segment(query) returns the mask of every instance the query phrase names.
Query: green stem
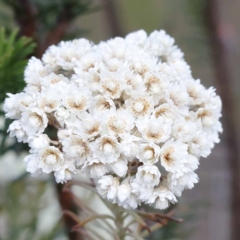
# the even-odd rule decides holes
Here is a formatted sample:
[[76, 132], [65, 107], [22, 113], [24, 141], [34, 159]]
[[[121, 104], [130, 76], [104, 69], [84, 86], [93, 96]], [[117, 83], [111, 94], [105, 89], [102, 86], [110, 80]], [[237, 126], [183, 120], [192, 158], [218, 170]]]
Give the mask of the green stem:
[[116, 229], [116, 235], [118, 236], [119, 240], [124, 240], [125, 236], [124, 222], [124, 218], [122, 209], [119, 208], [121, 207], [117, 207], [113, 209], [114, 214], [116, 219], [115, 221]]

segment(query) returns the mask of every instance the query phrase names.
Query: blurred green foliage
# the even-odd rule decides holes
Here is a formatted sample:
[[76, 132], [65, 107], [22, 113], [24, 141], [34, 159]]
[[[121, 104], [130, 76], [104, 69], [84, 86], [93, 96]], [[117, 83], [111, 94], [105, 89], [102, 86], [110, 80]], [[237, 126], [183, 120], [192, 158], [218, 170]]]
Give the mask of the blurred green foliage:
[[0, 90], [0, 102], [3, 102], [6, 96], [6, 93], [15, 93], [19, 92], [23, 88], [25, 84], [23, 80], [23, 72], [28, 60], [27, 61], [27, 57], [32, 54], [35, 47], [35, 43], [29, 38], [23, 36], [19, 38], [17, 36], [18, 31], [15, 30], [9, 34], [7, 34], [5, 29], [1, 27], [0, 32]]

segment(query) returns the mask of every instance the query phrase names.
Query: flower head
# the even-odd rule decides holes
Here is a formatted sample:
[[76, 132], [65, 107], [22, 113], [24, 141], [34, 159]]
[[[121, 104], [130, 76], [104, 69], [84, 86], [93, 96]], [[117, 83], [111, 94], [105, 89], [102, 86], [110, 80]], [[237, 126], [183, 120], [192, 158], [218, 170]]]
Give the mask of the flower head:
[[[42, 59], [30, 58], [24, 74], [24, 79], [27, 85], [22, 92], [14, 95], [9, 93], [3, 107], [7, 118], [15, 120], [9, 127], [10, 136], [16, 137], [19, 142], [29, 143], [30, 153], [25, 159], [27, 171], [34, 175], [53, 172], [57, 182], [64, 183], [80, 172], [86, 174], [97, 182], [97, 190], [100, 196], [125, 208], [135, 208], [142, 203], [146, 203], [160, 209], [164, 209], [177, 201], [176, 196], [180, 196], [184, 189], [193, 187], [198, 181], [198, 177], [194, 172], [198, 167], [200, 157], [208, 157], [215, 143], [219, 143], [219, 133], [223, 131], [219, 119], [221, 115], [221, 101], [214, 88], [206, 89], [200, 81], [193, 78], [190, 67], [186, 62], [180, 49], [175, 45], [174, 40], [163, 30], [153, 32], [148, 36], [145, 31], [141, 30], [130, 34], [123, 38], [118, 37], [95, 45], [86, 39], [78, 39], [71, 41], [62, 41], [56, 46], [50, 46], [43, 55]], [[54, 140], [48, 133], [48, 128], [55, 129], [55, 135]]]

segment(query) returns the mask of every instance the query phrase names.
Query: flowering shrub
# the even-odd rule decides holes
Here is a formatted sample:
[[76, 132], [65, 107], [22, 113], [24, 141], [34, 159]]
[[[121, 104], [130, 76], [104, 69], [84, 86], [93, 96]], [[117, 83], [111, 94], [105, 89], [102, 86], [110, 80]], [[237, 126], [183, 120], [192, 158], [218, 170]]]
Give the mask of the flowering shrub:
[[[35, 175], [53, 172], [57, 182], [63, 183], [71, 179], [73, 175], [82, 172], [94, 179], [98, 193], [104, 198], [126, 208], [135, 208], [143, 202], [159, 209], [166, 209], [170, 203], [175, 203], [184, 189], [193, 187], [198, 181], [198, 175], [194, 172], [198, 167], [200, 157], [208, 157], [215, 143], [219, 142], [219, 134], [222, 130], [219, 120], [221, 113], [221, 101], [212, 87], [207, 89], [197, 80], [193, 79], [190, 68], [183, 58], [183, 54], [179, 48], [174, 45], [174, 40], [163, 31], [154, 31], [149, 36], [142, 30], [130, 34], [123, 38], [118, 37], [95, 45], [85, 39], [62, 42], [57, 46], [50, 46], [41, 60], [34, 58], [30, 60], [25, 71], [25, 81], [27, 85], [21, 93], [13, 95], [9, 93], [4, 105], [4, 110], [7, 118], [15, 119], [9, 128], [10, 136], [16, 136], [18, 141], [28, 143], [30, 147], [30, 154], [24, 160], [27, 166], [27, 171]], [[50, 139], [46, 131], [47, 126], [53, 126], [57, 132], [57, 139]]]

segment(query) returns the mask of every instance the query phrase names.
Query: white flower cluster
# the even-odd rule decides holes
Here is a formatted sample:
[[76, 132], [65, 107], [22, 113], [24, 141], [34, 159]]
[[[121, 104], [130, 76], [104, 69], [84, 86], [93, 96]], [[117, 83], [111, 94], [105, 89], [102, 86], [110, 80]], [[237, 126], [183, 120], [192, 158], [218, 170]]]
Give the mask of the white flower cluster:
[[[175, 203], [184, 189], [193, 187], [198, 181], [198, 175], [194, 172], [198, 167], [200, 157], [208, 157], [215, 143], [219, 142], [219, 134], [222, 130], [219, 120], [221, 113], [221, 101], [213, 88], [206, 89], [199, 81], [193, 79], [190, 68], [185, 61], [181, 50], [174, 44], [174, 40], [162, 30], [152, 32], [149, 36], [141, 30], [130, 34], [123, 38], [118, 37], [95, 45], [85, 39], [62, 42], [57, 46], [51, 46], [43, 56], [41, 60], [34, 58], [30, 60], [25, 72], [25, 80], [27, 85], [21, 93], [13, 95], [9, 93], [4, 105], [4, 109], [8, 118], [15, 119], [9, 128], [10, 136], [16, 136], [19, 142], [29, 143], [31, 153], [25, 159], [27, 166], [27, 171], [35, 175], [53, 172], [57, 182], [66, 182], [79, 170], [88, 174], [97, 184], [97, 190], [101, 196], [125, 208], [135, 208], [143, 202], [152, 205], [156, 208], [163, 209], [167, 208], [170, 203]], [[57, 137], [51, 140], [46, 129], [49, 125], [57, 130]]]

